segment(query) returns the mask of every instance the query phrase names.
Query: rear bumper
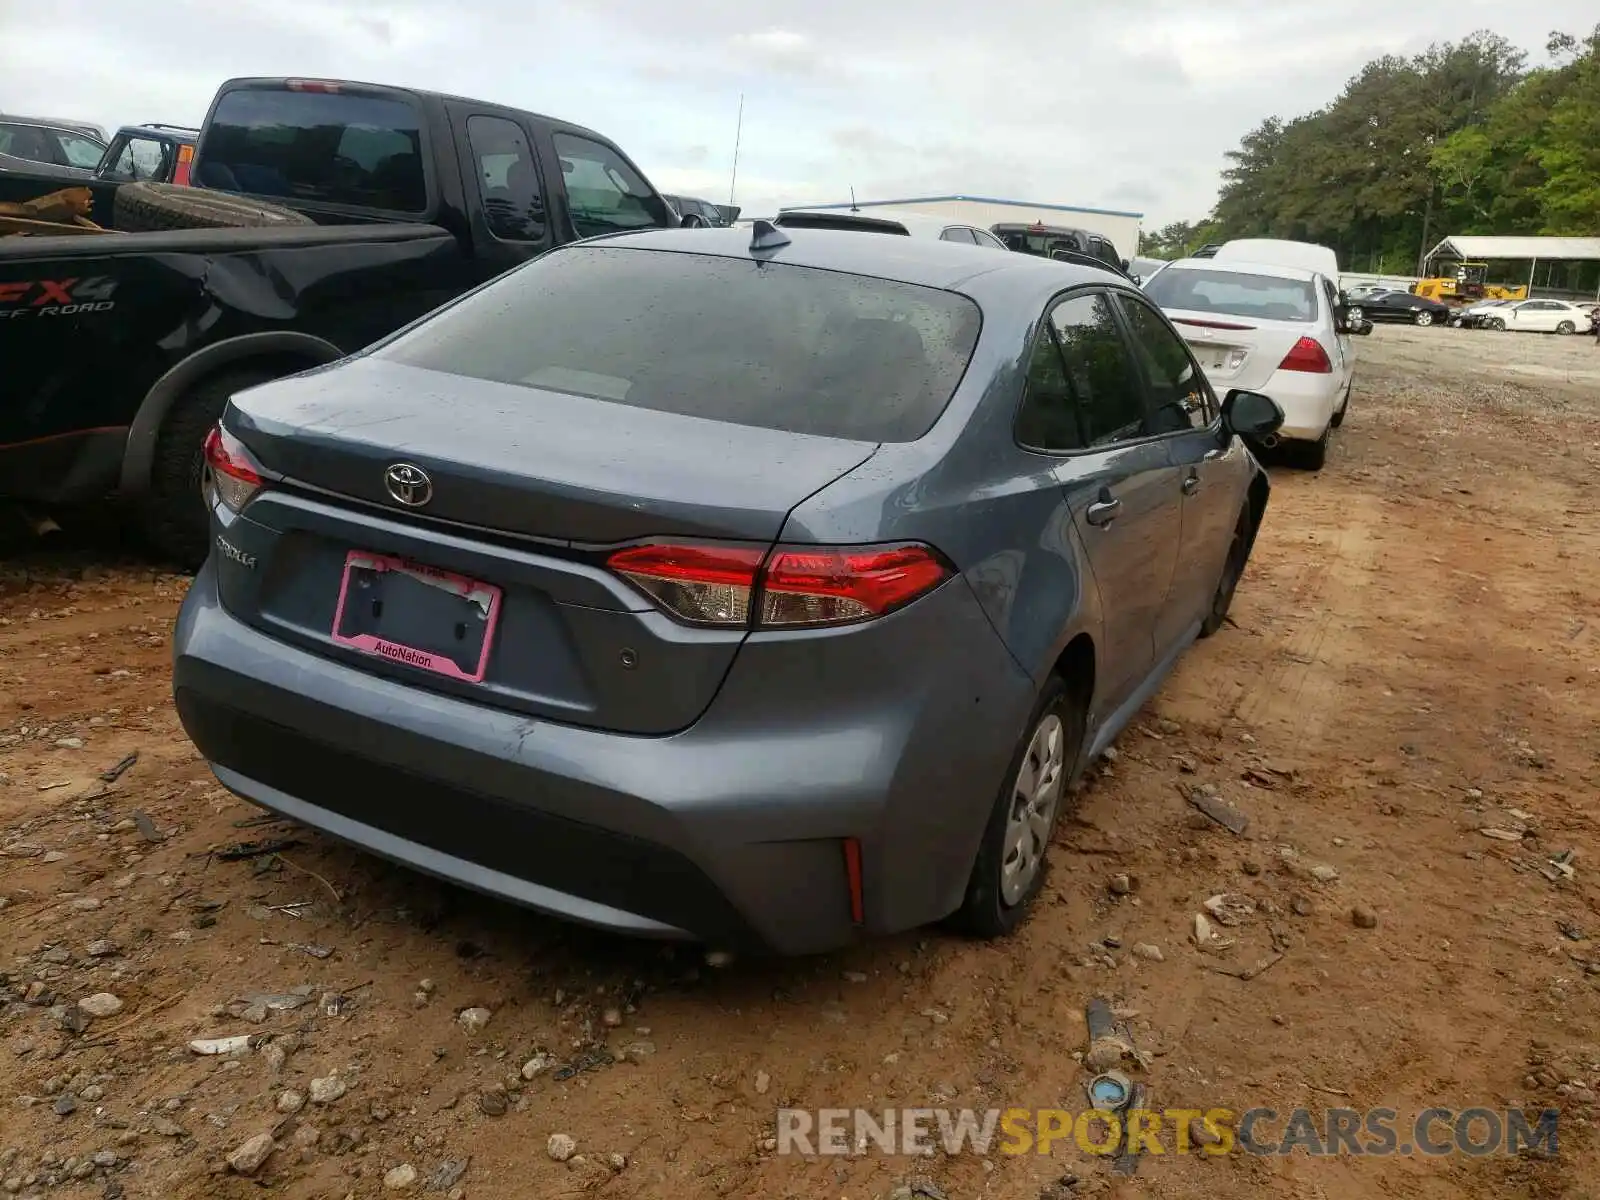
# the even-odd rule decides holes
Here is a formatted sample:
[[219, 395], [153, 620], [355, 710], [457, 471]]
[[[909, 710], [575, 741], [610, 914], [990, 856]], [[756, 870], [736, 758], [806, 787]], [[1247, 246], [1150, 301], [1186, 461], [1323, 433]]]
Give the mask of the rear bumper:
[[[745, 648], [708, 713], [688, 731], [664, 738], [620, 735], [543, 721], [407, 686], [295, 648], [243, 625], [220, 606], [209, 562], [189, 590], [174, 638], [174, 694], [184, 728], [227, 787], [250, 800], [416, 869], [568, 919], [635, 935], [701, 939], [732, 947], [808, 953], [937, 920], [959, 905], [981, 831], [1035, 694], [960, 579], [857, 636], [787, 635]], [[862, 842], [865, 920], [852, 921], [842, 839]]]
[[1323, 436], [1342, 398], [1343, 385], [1336, 373], [1321, 374], [1280, 370], [1275, 372], [1261, 392], [1276, 401], [1284, 411], [1285, 419], [1278, 436], [1288, 440], [1317, 441]]

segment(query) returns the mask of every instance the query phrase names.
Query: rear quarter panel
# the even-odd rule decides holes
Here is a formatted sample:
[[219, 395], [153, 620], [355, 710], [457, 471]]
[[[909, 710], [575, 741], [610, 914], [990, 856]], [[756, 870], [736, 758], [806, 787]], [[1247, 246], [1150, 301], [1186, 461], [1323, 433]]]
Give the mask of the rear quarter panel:
[[1014, 423], [1025, 377], [1026, 356], [1049, 293], [1008, 305], [986, 306], [984, 331], [962, 383], [937, 425], [918, 442], [883, 445], [874, 457], [795, 508], [784, 530], [784, 540], [864, 543], [914, 540], [928, 543], [950, 558], [976, 596], [994, 629], [1020, 667], [1040, 685], [1071, 638], [1085, 631], [1099, 643], [1100, 598], [1058, 474], [1060, 460], [1029, 453], [1015, 444]]

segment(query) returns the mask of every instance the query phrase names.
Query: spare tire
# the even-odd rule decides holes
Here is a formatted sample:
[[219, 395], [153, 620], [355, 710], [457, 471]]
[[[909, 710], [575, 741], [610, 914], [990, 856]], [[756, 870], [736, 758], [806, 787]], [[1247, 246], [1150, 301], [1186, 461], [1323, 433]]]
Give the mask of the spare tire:
[[124, 232], [147, 232], [202, 228], [251, 228], [315, 225], [314, 221], [302, 213], [245, 196], [191, 187], [131, 181], [116, 188], [114, 206], [115, 228]]

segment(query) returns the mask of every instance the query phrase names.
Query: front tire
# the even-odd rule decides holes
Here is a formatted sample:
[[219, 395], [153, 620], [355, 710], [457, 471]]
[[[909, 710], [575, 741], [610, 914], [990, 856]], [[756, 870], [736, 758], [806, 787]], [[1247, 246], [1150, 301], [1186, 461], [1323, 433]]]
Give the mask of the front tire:
[[1209, 637], [1218, 631], [1225, 622], [1238, 584], [1245, 570], [1250, 550], [1251, 520], [1248, 504], [1240, 514], [1209, 611], [1201, 626], [1199, 637]]
[[1022, 734], [980, 843], [963, 903], [951, 919], [951, 925], [977, 937], [991, 939], [1009, 934], [1021, 923], [1044, 883], [1050, 842], [1068, 782], [1076, 766], [1085, 734], [1087, 698], [1074, 692], [1060, 676], [1051, 675]]
[[1506, 328], [1504, 320], [1500, 318], [1491, 318], [1486, 320], [1482, 323], [1482, 327], [1492, 331], [1503, 332]]
[[1426, 327], [1431, 326], [1434, 322], [1434, 316], [1429, 310], [1420, 310], [1415, 313], [1413, 318], [1414, 324], [1420, 327]]
[[1575, 333], [1576, 327], [1574, 323], [1570, 321], [1563, 321], [1556, 327], [1556, 332], [1561, 335], [1571, 335]]

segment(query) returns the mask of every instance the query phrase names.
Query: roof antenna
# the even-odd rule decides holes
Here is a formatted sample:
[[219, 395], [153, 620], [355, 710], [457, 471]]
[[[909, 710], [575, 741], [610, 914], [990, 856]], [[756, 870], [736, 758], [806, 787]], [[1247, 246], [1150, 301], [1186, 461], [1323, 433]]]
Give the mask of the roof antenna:
[[749, 248], [752, 252], [771, 250], [775, 250], [791, 243], [792, 239], [769, 219], [759, 218], [752, 223], [752, 237]]
[[859, 207], [858, 207], [854, 191], [853, 186], [850, 187], [851, 203], [850, 211], [853, 213], [859, 212]]

